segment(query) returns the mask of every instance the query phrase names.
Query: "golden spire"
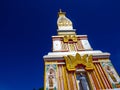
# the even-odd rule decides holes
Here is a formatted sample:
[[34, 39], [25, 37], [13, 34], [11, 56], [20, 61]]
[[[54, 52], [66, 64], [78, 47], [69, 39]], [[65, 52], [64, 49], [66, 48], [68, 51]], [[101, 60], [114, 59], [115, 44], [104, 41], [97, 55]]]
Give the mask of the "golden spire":
[[62, 12], [61, 8], [58, 13], [59, 16], [65, 16], [66, 12]]
[[59, 13], [62, 13], [62, 10], [60, 8]]

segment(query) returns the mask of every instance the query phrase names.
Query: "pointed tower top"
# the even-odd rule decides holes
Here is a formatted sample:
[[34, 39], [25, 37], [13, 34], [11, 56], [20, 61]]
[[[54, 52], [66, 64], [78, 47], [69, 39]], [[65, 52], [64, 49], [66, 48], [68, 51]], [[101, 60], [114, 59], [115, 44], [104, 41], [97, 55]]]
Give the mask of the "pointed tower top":
[[65, 16], [66, 12], [62, 12], [61, 8], [58, 13], [59, 16]]
[[62, 12], [61, 8], [60, 11], [59, 9], [60, 13]]
[[73, 25], [71, 20], [67, 18], [65, 14], [66, 14], [66, 12], [62, 12], [61, 8], [58, 13], [58, 18], [57, 22], [58, 28], [58, 33], [60, 36], [61, 33], [64, 34], [62, 33], [67, 34], [75, 34], [75, 30], [73, 29]]

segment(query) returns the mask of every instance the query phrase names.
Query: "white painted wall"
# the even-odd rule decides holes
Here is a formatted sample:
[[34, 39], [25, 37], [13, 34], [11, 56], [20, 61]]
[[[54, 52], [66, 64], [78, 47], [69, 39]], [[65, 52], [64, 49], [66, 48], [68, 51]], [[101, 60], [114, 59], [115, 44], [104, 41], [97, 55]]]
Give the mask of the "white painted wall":
[[62, 49], [62, 45], [60, 40], [57, 40], [53, 41], [53, 49], [54, 51], [58, 51]]
[[83, 44], [84, 49], [91, 49], [91, 47], [88, 41], [89, 40], [81, 40], [82, 46]]

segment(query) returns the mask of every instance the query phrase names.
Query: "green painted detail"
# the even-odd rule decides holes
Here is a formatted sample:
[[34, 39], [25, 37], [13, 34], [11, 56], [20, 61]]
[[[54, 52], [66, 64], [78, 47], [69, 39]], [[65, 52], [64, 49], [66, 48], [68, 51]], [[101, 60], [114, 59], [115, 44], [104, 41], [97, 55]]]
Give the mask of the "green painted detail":
[[55, 90], [57, 90], [55, 86], [54, 89]]
[[50, 66], [51, 65], [46, 65], [46, 71], [48, 71], [48, 70]]
[[56, 70], [57, 69], [56, 64], [53, 64], [53, 68]]
[[110, 66], [113, 66], [111, 62], [108, 62], [104, 63], [106, 62], [101, 62], [102, 66], [104, 67], [106, 64]]
[[48, 88], [45, 89], [48, 90]]
[[115, 88], [116, 88], [116, 85], [112, 83], [112, 87]]

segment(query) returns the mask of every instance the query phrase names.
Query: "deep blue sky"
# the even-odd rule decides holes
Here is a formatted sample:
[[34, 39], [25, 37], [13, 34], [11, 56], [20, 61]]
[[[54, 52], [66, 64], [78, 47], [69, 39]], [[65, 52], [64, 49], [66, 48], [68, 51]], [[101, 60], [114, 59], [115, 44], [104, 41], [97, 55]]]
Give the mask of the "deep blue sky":
[[64, 0], [1, 0], [0, 3], [0, 90], [31, 90], [35, 87], [36, 88], [42, 87], [43, 85], [43, 74], [44, 76], [43, 69], [44, 66], [43, 61], [43, 55], [47, 54], [51, 50], [52, 42], [51, 36], [57, 34], [57, 23], [56, 25], [57, 19], [57, 12], [61, 9], [67, 13], [67, 17], [71, 19], [73, 23], [75, 29], [77, 29], [77, 34], [87, 34], [91, 45], [94, 50], [101, 50], [104, 52], [108, 52], [112, 53], [110, 58], [118, 73], [120, 74], [120, 19], [120, 7], [119, 0]]

